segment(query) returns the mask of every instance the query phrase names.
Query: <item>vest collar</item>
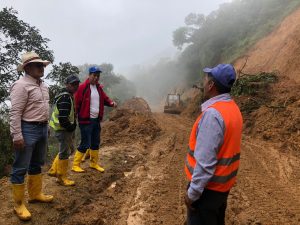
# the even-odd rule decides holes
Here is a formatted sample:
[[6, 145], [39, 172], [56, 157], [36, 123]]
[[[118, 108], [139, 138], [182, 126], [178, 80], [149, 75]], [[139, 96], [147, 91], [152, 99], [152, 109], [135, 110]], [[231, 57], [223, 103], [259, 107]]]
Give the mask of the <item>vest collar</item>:
[[207, 108], [216, 103], [222, 101], [228, 101], [232, 100], [232, 99], [229, 93], [225, 93], [225, 94], [218, 95], [214, 97], [209, 99], [202, 104], [201, 107], [201, 111], [204, 112]]

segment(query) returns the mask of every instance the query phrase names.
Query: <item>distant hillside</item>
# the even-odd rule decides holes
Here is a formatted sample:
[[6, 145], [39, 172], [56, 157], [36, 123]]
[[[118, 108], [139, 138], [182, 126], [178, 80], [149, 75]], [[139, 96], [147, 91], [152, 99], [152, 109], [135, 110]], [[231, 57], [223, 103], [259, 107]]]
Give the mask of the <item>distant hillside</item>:
[[[201, 81], [202, 68], [214, 66], [220, 63], [232, 63], [251, 49], [257, 42], [271, 33], [287, 17], [298, 9], [300, 5], [300, 0], [250, 0], [236, 0], [220, 5], [218, 10], [212, 12], [208, 15], [193, 13], [189, 14], [185, 19], [185, 26], [180, 27], [173, 32], [173, 43], [177, 48], [181, 50], [176, 59], [163, 59], [154, 65], [137, 67], [136, 71], [133, 71], [134, 83], [136, 84], [138, 96], [145, 98], [151, 106], [159, 104], [167, 93], [190, 88], [195, 83]], [[286, 31], [282, 30], [282, 39], [286, 41], [287, 45], [294, 49], [295, 55], [298, 48], [297, 43], [290, 42]], [[291, 25], [283, 26], [289, 30], [296, 29], [299, 18], [297, 17]], [[272, 43], [267, 43], [271, 51], [278, 46], [278, 51], [283, 48], [282, 44]], [[260, 63], [268, 61], [272, 71], [272, 61], [264, 58], [263, 54], [259, 52], [262, 58], [258, 60]], [[278, 55], [280, 53], [272, 52], [270, 56]], [[299, 29], [293, 36], [299, 36]], [[281, 55], [288, 54], [288, 49], [286, 53], [280, 52]], [[286, 69], [293, 70], [293, 67]], [[289, 64], [291, 62], [281, 62]]]

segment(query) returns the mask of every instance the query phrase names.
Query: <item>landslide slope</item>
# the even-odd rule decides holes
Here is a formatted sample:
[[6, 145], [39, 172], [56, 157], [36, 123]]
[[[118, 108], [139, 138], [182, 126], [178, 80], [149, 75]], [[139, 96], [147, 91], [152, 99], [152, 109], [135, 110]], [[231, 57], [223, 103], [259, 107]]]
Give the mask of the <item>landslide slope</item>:
[[269, 141], [279, 143], [283, 152], [291, 151], [295, 154], [300, 155], [300, 94], [299, 96], [300, 87], [300, 8], [283, 20], [273, 32], [258, 42], [250, 49], [248, 53], [236, 60], [234, 64], [237, 70], [243, 72], [240, 74], [246, 74], [253, 75], [262, 72], [275, 73], [278, 77], [278, 82], [272, 85], [266, 90], [260, 90], [261, 96], [247, 96], [237, 99], [243, 107], [252, 104], [256, 101], [258, 105], [257, 109], [248, 113], [244, 112], [245, 121], [246, 125], [244, 130], [246, 134]]
[[300, 62], [299, 58], [300, 54], [300, 8], [284, 19], [284, 21], [271, 33], [267, 36], [256, 43], [255, 45], [248, 53], [236, 60], [235, 66], [238, 70], [242, 68], [247, 58], [248, 59], [247, 63], [242, 72], [253, 74], [263, 71], [268, 72], [277, 71], [281, 74], [299, 83], [300, 81]]

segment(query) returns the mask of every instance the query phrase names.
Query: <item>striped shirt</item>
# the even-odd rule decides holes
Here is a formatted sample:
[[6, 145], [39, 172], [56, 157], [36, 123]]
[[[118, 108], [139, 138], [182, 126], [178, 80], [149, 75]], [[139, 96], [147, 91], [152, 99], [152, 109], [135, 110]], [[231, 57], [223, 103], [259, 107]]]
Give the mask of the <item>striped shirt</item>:
[[[76, 125], [71, 124], [70, 119], [69, 121], [69, 116], [71, 112], [71, 106], [72, 108], [71, 99], [72, 99], [74, 103], [73, 96], [70, 94], [63, 94], [56, 102], [57, 108], [59, 112], [58, 118], [60, 125], [68, 131], [74, 131], [74, 130], [76, 127]], [[68, 90], [64, 89], [60, 92], [68, 92], [66, 91]], [[75, 120], [75, 112], [74, 114], [74, 122]], [[74, 108], [74, 105], [73, 106]]]

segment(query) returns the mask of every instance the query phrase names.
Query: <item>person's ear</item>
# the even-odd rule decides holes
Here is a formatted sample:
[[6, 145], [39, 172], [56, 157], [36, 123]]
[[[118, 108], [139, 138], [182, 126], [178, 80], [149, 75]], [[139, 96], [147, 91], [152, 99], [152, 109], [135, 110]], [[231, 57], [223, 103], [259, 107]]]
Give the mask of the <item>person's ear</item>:
[[214, 81], [212, 80], [210, 80], [208, 84], [208, 89], [211, 90], [212, 89], [214, 85]]

